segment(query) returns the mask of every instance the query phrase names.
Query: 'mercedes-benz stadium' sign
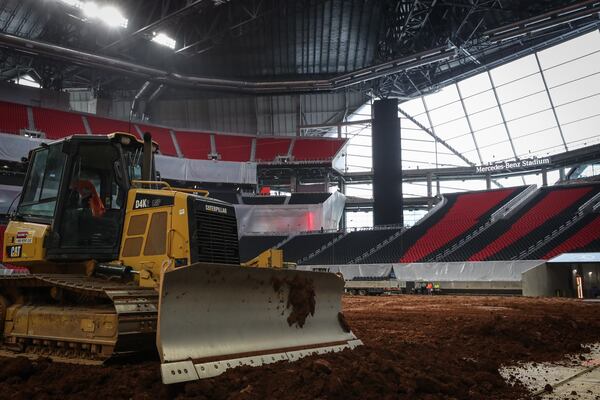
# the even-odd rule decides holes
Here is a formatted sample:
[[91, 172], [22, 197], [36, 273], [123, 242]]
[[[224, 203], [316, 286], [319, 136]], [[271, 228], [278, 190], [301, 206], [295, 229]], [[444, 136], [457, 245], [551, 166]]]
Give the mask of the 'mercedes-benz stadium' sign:
[[547, 165], [551, 164], [551, 160], [549, 156], [545, 158], [537, 158], [524, 160], [508, 161], [503, 162], [494, 164], [478, 166], [475, 167], [476, 173], [487, 173], [502, 172], [516, 170], [529, 169], [533, 169], [543, 165]]

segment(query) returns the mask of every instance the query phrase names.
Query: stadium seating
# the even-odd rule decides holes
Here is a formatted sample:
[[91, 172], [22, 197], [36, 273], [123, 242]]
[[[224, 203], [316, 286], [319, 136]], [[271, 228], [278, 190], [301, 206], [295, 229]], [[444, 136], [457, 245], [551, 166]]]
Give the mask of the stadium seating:
[[255, 158], [255, 162], [271, 162], [275, 160], [277, 156], [287, 156], [290, 145], [292, 140], [289, 138], [262, 138], [258, 137], [256, 141]]
[[498, 208], [509, 196], [514, 195], [515, 189], [513, 188], [490, 191], [465, 193], [458, 195], [454, 203], [439, 222], [426, 231], [406, 252], [399, 261], [404, 263], [420, 261], [429, 255], [439, 250], [451, 241], [471, 230], [477, 225], [482, 217], [488, 218], [490, 214]]
[[181, 132], [177, 131], [175, 133], [178, 144], [185, 158], [205, 160], [209, 159], [209, 155], [211, 152], [211, 147], [210, 134], [195, 132]]
[[311, 258], [301, 263], [303, 264], [313, 265], [340, 264], [345, 264], [350, 262], [364, 253], [392, 236], [398, 232], [401, 228], [389, 228], [385, 229], [379, 229], [355, 231], [349, 233], [333, 244]]
[[[211, 135], [214, 136], [216, 151], [222, 161], [251, 162], [252, 142], [256, 140], [255, 156], [254, 160], [258, 162], [271, 163], [279, 156], [286, 156], [293, 140], [294, 144], [293, 156], [296, 161], [307, 162], [316, 162], [331, 161], [347, 139], [325, 138], [259, 137], [248, 135], [238, 135], [219, 133], [211, 134], [202, 132], [176, 131], [175, 138], [184, 158], [207, 160], [211, 151]], [[143, 132], [149, 131], [160, 147], [160, 152], [165, 155], [177, 156], [176, 146], [169, 132], [169, 128], [115, 119], [106, 118], [88, 114], [35, 107], [30, 107], [33, 112], [33, 121], [36, 129], [44, 132], [49, 139], [57, 139], [76, 133], [86, 133], [83, 120], [86, 119], [92, 134], [107, 134], [119, 131], [127, 132], [140, 136], [136, 126]], [[0, 133], [18, 134], [20, 130], [29, 127], [27, 112], [28, 106], [6, 102], [0, 102]]]
[[301, 259], [307, 256], [312, 252], [322, 247], [337, 237], [341, 235], [340, 231], [331, 233], [310, 233], [297, 235], [292, 238], [281, 246], [280, 249], [283, 250], [284, 260], [288, 262], [292, 262], [296, 263]]
[[550, 259], [562, 253], [570, 252], [593, 251], [600, 251], [600, 214], [596, 213], [590, 213], [582, 218], [561, 234], [557, 236], [536, 251], [528, 255], [527, 259]]
[[442, 252], [457, 243], [468, 234], [477, 229], [488, 221], [492, 213], [523, 191], [526, 187], [515, 188], [476, 192], [449, 194], [445, 194], [445, 203], [423, 221], [407, 230], [384, 246], [359, 261], [362, 263], [382, 263], [423, 261], [427, 258]]
[[48, 139], [58, 139], [69, 136], [73, 134], [87, 134], [81, 115], [62, 111], [35, 107], [32, 107], [36, 130], [43, 131]]
[[215, 141], [216, 151], [221, 157], [221, 161], [233, 161], [240, 162], [249, 161], [251, 156], [252, 137], [247, 136], [222, 135], [218, 134], [214, 135]]
[[170, 134], [168, 129], [164, 128], [147, 125], [137, 125], [143, 133], [148, 132], [152, 135], [153, 140], [158, 143], [161, 154], [169, 156], [177, 156], [177, 152]]
[[245, 262], [250, 260], [257, 256], [264, 251], [276, 246], [276, 245], [284, 240], [287, 236], [279, 235], [281, 236], [264, 236], [244, 236], [240, 238], [239, 247], [240, 261]]
[[0, 102], [0, 132], [3, 133], [18, 134], [20, 129], [24, 129], [28, 128], [27, 108], [22, 105], [4, 102]]
[[568, 185], [543, 188], [539, 189], [539, 193], [520, 210], [506, 220], [500, 220], [495, 223], [475, 240], [451, 255], [444, 261], [458, 261], [462, 260], [477, 261], [512, 259], [518, 257], [519, 253], [538, 241], [570, 219], [581, 205], [599, 191], [600, 185]]
[[296, 161], [308, 161], [329, 160], [333, 158], [341, 148], [344, 143], [344, 140], [338, 139], [305, 138], [304, 138], [299, 138], [295, 140], [292, 152], [293, 159]]
[[587, 251], [600, 252], [600, 215], [595, 218], [581, 230], [567, 240], [556, 247], [542, 257], [544, 259], [549, 259], [565, 252], [580, 252]]

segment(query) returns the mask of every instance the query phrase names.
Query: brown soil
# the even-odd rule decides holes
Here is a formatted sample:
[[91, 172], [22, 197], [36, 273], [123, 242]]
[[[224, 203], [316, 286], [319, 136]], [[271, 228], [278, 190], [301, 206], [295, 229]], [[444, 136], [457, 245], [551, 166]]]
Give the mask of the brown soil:
[[21, 358], [0, 360], [0, 399], [186, 399], [471, 399], [510, 399], [529, 398], [523, 387], [507, 384], [498, 373], [499, 366], [520, 360], [537, 361], [561, 360], [567, 352], [581, 352], [581, 343], [600, 342], [600, 305], [569, 300], [486, 297], [432, 296], [358, 297], [344, 297], [344, 313], [351, 327], [366, 344], [354, 351], [310, 357], [295, 363], [278, 363], [259, 368], [246, 367], [229, 371], [216, 378], [168, 387], [162, 386], [157, 362], [96, 367], [53, 363], [43, 359], [34, 362]]

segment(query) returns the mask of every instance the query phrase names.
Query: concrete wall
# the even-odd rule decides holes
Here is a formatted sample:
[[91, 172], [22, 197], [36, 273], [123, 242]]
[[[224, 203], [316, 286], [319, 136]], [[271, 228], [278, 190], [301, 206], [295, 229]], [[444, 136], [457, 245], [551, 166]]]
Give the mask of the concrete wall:
[[0, 82], [0, 101], [13, 102], [33, 106], [69, 110], [69, 93], [22, 86], [7, 82]]
[[546, 264], [542, 264], [523, 273], [522, 283], [523, 295], [534, 297], [538, 296], [545, 297], [553, 297], [559, 295], [563, 297], [575, 297], [575, 293], [573, 289], [572, 270], [571, 266], [567, 264], [556, 264], [550, 265]]
[[164, 99], [156, 101], [149, 106], [149, 114], [152, 121], [164, 125], [193, 129], [266, 135], [295, 136], [298, 132], [298, 125], [308, 125], [330, 123], [339, 121], [365, 103], [367, 99], [360, 93], [349, 92], [302, 95], [265, 96], [252, 97], [248, 96], [231, 96], [215, 98], [205, 98], [176, 100], [172, 99]]

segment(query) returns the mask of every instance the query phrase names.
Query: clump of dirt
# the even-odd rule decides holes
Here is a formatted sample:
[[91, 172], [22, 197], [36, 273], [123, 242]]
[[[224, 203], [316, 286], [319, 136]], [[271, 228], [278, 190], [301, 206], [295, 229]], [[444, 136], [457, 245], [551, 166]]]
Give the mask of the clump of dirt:
[[316, 303], [314, 285], [312, 279], [297, 274], [291, 279], [283, 279], [273, 278], [272, 283], [273, 287], [276, 292], [280, 292], [285, 284], [289, 287], [288, 296], [286, 307], [287, 309], [291, 308], [291, 312], [287, 319], [289, 326], [295, 325], [301, 328], [305, 325], [306, 319], [309, 315], [314, 316]]

